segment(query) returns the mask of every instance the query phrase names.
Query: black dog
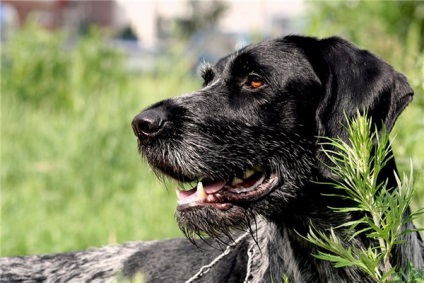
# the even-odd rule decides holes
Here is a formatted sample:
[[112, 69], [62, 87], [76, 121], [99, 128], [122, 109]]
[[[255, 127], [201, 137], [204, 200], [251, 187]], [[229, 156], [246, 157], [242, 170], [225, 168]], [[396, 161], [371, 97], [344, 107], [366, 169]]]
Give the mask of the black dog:
[[[352, 118], [358, 109], [366, 111], [379, 129], [384, 124], [389, 132], [398, 116], [411, 100], [413, 92], [404, 76], [370, 53], [356, 48], [340, 38], [317, 39], [297, 36], [291, 36], [248, 46], [220, 60], [216, 65], [203, 69], [204, 86], [201, 90], [157, 103], [135, 117], [132, 125], [139, 142], [139, 149], [153, 169], [160, 175], [170, 176], [182, 183], [193, 183], [193, 190], [178, 192], [177, 220], [180, 227], [189, 238], [129, 244], [67, 254], [0, 259], [2, 279], [6, 281], [107, 281], [118, 275], [128, 279], [140, 272], [148, 282], [279, 282], [285, 277], [291, 282], [374, 282], [357, 268], [335, 268], [329, 263], [315, 258], [316, 248], [302, 237], [307, 233], [311, 224], [320, 229], [338, 226], [361, 215], [336, 213], [330, 208], [347, 204], [343, 200], [327, 196], [334, 188], [321, 182], [333, 178], [326, 165], [329, 162], [320, 150], [319, 137], [347, 137], [343, 125], [346, 116]], [[392, 264], [403, 270], [411, 263], [420, 271], [424, 262], [424, 249], [420, 234], [414, 232], [406, 235], [403, 243], [397, 246], [392, 256]], [[396, 166], [393, 158], [382, 171], [380, 179], [395, 187]], [[369, 240], [359, 237], [355, 241], [361, 246], [368, 246]], [[414, 224], [408, 223], [403, 229], [412, 229]], [[342, 231], [335, 230], [341, 238], [345, 236]], [[198, 234], [206, 240], [193, 239]]]

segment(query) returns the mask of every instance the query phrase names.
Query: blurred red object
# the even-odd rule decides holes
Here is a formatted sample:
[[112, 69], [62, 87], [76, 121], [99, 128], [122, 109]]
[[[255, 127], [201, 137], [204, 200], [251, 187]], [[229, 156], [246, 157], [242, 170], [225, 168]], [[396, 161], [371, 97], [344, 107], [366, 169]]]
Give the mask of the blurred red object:
[[27, 20], [29, 15], [33, 12], [39, 12], [43, 13], [48, 16], [48, 20], [41, 21], [40, 24], [48, 28], [54, 29], [61, 25], [62, 16], [63, 12], [69, 5], [70, 0], [62, 0], [40, 1], [36, 1], [22, 0], [18, 1], [14, 0], [3, 0], [2, 2], [7, 4], [15, 8], [18, 15], [19, 23], [22, 26]]

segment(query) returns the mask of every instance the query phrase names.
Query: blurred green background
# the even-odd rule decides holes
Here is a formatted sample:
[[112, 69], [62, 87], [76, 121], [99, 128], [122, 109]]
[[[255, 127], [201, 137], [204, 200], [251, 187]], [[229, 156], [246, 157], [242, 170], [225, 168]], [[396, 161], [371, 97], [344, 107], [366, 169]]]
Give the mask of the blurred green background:
[[[30, 23], [11, 35], [1, 46], [1, 234], [0, 239], [2, 256], [71, 251], [118, 242], [176, 237], [181, 236], [174, 219], [176, 200], [173, 183], [160, 183], [137, 153], [136, 139], [130, 126], [131, 119], [143, 108], [159, 100], [200, 88], [200, 79], [193, 75], [193, 63], [183, 54], [191, 36], [177, 31], [172, 42], [160, 56], [155, 57], [155, 68], [139, 73], [129, 72], [127, 55], [106, 41], [111, 35], [106, 31], [92, 27], [70, 43], [67, 32], [59, 30], [52, 32]], [[401, 116], [392, 133], [394, 151], [401, 171], [408, 171], [411, 162], [414, 170], [416, 194], [414, 200], [414, 208], [423, 207], [424, 197], [424, 76], [424, 2], [402, 1], [381, 2], [355, 1], [351, 2], [306, 2], [306, 11], [302, 19], [304, 34], [320, 37], [339, 35], [351, 40], [362, 48], [371, 50], [408, 77], [415, 91], [414, 101]], [[266, 36], [256, 33], [251, 35], [255, 42]], [[423, 227], [424, 219], [420, 218], [417, 222]]]

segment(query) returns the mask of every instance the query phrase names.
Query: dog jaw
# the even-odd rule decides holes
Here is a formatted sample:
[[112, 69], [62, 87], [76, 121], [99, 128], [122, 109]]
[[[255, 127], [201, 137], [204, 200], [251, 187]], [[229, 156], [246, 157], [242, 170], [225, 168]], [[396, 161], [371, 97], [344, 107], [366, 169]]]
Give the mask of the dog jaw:
[[[251, 210], [252, 204], [271, 193], [276, 187], [279, 182], [279, 177], [272, 173], [268, 178], [264, 171], [257, 168], [246, 170], [242, 176], [235, 177], [227, 181], [213, 181], [206, 178], [199, 182], [193, 189], [186, 191], [177, 189], [178, 204], [176, 214], [179, 226], [188, 238], [192, 239], [195, 235], [200, 236], [205, 233], [213, 237], [218, 237], [223, 234], [230, 236], [230, 230], [234, 228], [242, 230], [248, 229], [253, 218], [249, 218], [250, 214], [254, 214]], [[221, 224], [226, 222], [226, 226]]]

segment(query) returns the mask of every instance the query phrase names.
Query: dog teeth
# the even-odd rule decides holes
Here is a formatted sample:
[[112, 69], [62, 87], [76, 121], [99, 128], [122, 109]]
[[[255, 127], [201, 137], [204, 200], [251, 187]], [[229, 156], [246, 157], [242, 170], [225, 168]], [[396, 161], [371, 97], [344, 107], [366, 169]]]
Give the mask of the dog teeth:
[[252, 175], [256, 173], [254, 170], [250, 169], [251, 170], [246, 170], [244, 173], [243, 179], [247, 179], [251, 177]]
[[254, 169], [249, 169], [244, 172], [243, 175], [242, 179], [235, 177], [233, 179], [231, 183], [231, 186], [234, 187], [238, 185], [243, 183], [243, 182], [251, 177], [258, 172]]
[[232, 180], [231, 186], [233, 186], [233, 187], [238, 185], [239, 184], [243, 183], [243, 180], [236, 177]]
[[198, 200], [202, 200], [206, 199], [207, 195], [204, 189], [202, 182], [198, 182], [197, 187], [196, 194], [197, 192], [197, 198]]

